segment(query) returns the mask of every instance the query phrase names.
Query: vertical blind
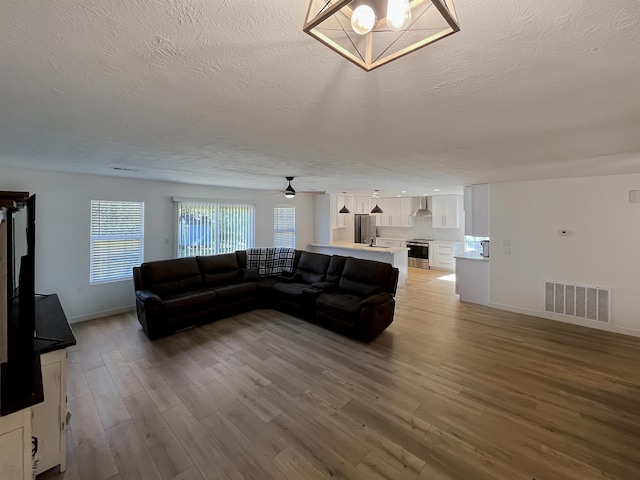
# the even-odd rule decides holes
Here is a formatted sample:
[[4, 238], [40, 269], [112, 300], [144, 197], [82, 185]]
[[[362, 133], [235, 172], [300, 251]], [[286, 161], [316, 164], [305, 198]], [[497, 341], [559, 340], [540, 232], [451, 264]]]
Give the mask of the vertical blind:
[[144, 202], [91, 200], [90, 265], [90, 284], [128, 279], [132, 277], [132, 268], [141, 264], [144, 257]]
[[210, 255], [222, 253], [229, 253], [239, 250], [245, 250], [254, 246], [255, 230], [255, 205], [251, 203], [227, 201], [178, 201], [178, 257], [185, 257], [199, 255]]
[[274, 247], [295, 248], [295, 234], [296, 230], [295, 225], [295, 207], [289, 206], [276, 206], [274, 209]]

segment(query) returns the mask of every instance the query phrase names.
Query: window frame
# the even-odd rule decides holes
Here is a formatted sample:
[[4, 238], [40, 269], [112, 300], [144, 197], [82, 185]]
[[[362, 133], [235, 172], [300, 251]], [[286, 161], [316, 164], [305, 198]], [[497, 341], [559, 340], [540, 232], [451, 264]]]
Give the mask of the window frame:
[[[294, 205], [278, 204], [274, 206], [274, 247], [289, 248], [296, 248], [297, 235], [296, 228], [296, 208]], [[278, 215], [276, 211], [280, 209], [288, 209], [293, 210], [293, 216], [292, 214], [293, 223], [292, 227], [278, 229], [277, 227]], [[292, 244], [288, 245], [276, 245], [276, 234], [292, 234]]]
[[[247, 222], [245, 230], [249, 238], [244, 239], [245, 246], [236, 245], [235, 250], [254, 248], [255, 242], [256, 214], [256, 202], [246, 200], [189, 198], [173, 197], [175, 205], [174, 215], [176, 232], [175, 258], [186, 258], [201, 255], [213, 255], [223, 253], [230, 253], [225, 249], [221, 250], [221, 243], [222, 234], [220, 230], [221, 220], [229, 217], [221, 213], [224, 209], [236, 207], [249, 209], [246, 216], [240, 215], [235, 218]], [[194, 251], [188, 252], [187, 247], [182, 248], [182, 225], [181, 221], [183, 204], [187, 208], [201, 208], [205, 210], [210, 222], [213, 217], [210, 235], [210, 247], [203, 247]], [[229, 236], [233, 237], [233, 233]], [[241, 235], [236, 242], [240, 239]]]
[[[139, 266], [144, 260], [144, 234], [145, 228], [144, 215], [145, 209], [144, 201], [116, 200], [105, 200], [91, 199], [89, 216], [90, 220], [89, 237], [90, 235], [90, 248], [89, 285], [96, 285], [130, 280], [133, 276], [133, 266]], [[132, 223], [131, 226], [135, 226], [138, 232], [134, 234], [123, 232], [115, 234], [99, 234], [94, 233], [94, 204], [115, 204], [132, 207], [135, 206], [139, 209], [139, 223]], [[118, 241], [137, 241], [139, 246], [136, 251], [132, 250], [128, 253], [136, 256], [135, 261], [131, 263], [131, 267], [118, 269], [121, 270], [120, 274], [114, 273], [110, 275], [99, 274], [95, 271], [104, 263], [108, 266], [108, 262], [103, 262], [97, 263], [96, 258], [99, 252], [96, 251], [96, 243], [107, 240]], [[108, 253], [108, 248], [104, 251]], [[129, 225], [123, 225], [124, 228]]]

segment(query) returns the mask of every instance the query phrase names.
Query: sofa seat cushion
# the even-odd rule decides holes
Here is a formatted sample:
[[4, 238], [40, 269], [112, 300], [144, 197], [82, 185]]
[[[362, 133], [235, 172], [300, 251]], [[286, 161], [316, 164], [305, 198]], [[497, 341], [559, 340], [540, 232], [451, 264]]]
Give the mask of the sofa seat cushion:
[[304, 283], [296, 283], [278, 282], [273, 285], [272, 289], [275, 295], [281, 296], [294, 297], [301, 297], [304, 289], [309, 288], [309, 285]]
[[175, 314], [180, 315], [187, 312], [195, 310], [201, 310], [215, 304], [216, 298], [216, 292], [211, 290], [204, 290], [200, 291], [187, 293], [170, 297], [163, 300], [163, 304], [170, 315]]
[[243, 283], [214, 288], [213, 290], [217, 296], [217, 303], [224, 304], [236, 302], [244, 300], [250, 301], [254, 299], [256, 294], [256, 285], [251, 282], [249, 283]]
[[362, 298], [354, 295], [343, 293], [324, 293], [319, 296], [316, 304], [317, 310], [322, 312], [327, 315], [348, 323], [355, 323], [358, 318]]
[[259, 280], [253, 282], [256, 286], [258, 294], [263, 295], [270, 295], [272, 291], [273, 286], [278, 282], [277, 278], [274, 277], [270, 278], [262, 278]]

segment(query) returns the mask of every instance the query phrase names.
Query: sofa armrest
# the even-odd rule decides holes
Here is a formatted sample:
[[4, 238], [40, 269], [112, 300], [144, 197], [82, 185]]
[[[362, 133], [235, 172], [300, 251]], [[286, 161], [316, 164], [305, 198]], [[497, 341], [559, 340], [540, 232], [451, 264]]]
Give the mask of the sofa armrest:
[[153, 292], [149, 290], [137, 290], [135, 293], [137, 299], [138, 299], [143, 302], [152, 301], [162, 302], [162, 300], [158, 295]]
[[371, 296], [366, 298], [362, 300], [361, 305], [362, 308], [373, 307], [384, 304], [394, 297], [388, 292], [383, 292]]

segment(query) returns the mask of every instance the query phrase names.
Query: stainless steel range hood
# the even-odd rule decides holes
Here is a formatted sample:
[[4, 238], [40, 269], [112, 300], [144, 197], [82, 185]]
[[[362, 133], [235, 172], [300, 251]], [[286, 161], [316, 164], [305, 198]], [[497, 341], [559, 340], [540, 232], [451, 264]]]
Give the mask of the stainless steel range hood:
[[423, 196], [421, 197], [420, 198], [420, 208], [419, 208], [414, 212], [412, 214], [413, 217], [432, 217], [432, 213], [431, 212], [428, 208], [428, 198], [427, 196]]

